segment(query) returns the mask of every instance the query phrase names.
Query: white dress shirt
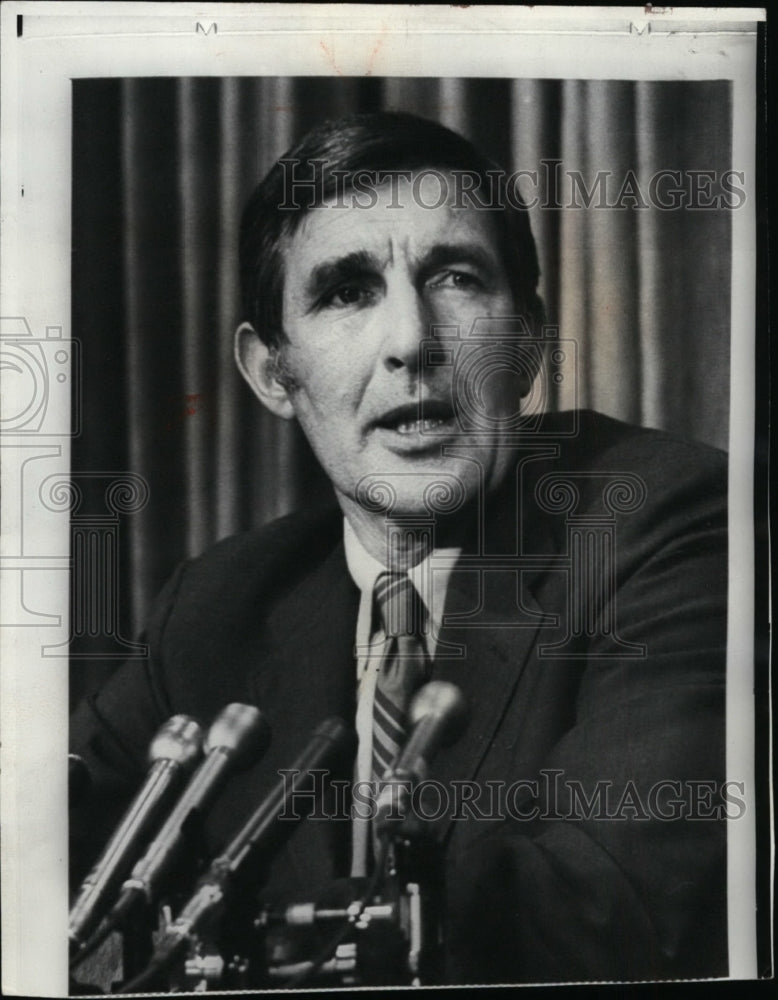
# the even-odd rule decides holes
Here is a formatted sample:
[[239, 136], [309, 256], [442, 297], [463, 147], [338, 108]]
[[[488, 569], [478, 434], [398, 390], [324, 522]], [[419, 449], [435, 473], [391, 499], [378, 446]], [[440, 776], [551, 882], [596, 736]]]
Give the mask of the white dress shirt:
[[[385, 642], [385, 635], [379, 621], [373, 621], [373, 595], [376, 578], [388, 569], [367, 552], [348, 521], [344, 518], [344, 540], [347, 565], [351, 576], [361, 592], [355, 639], [355, 655], [357, 674], [357, 703], [356, 726], [358, 749], [355, 770], [355, 782], [370, 782], [372, 775], [373, 701], [378, 671]], [[435, 549], [408, 572], [408, 576], [423, 600], [428, 612], [428, 629], [424, 638], [430, 659], [434, 658], [450, 575], [461, 550], [456, 548]], [[367, 807], [363, 806], [361, 814], [355, 804], [353, 823], [352, 877], [365, 876], [370, 845], [370, 826], [366, 816]]]

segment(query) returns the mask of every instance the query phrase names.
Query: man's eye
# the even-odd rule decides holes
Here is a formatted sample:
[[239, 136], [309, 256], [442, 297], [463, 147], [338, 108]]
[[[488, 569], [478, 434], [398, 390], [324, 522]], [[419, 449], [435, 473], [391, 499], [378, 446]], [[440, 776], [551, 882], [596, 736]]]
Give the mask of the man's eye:
[[337, 287], [324, 295], [321, 300], [321, 305], [325, 307], [345, 307], [362, 304], [368, 300], [373, 293], [370, 289], [358, 284], [349, 284]]
[[431, 287], [438, 288], [451, 288], [465, 290], [465, 291], [482, 289], [485, 285], [478, 275], [468, 271], [458, 270], [448, 270], [435, 276], [430, 282]]

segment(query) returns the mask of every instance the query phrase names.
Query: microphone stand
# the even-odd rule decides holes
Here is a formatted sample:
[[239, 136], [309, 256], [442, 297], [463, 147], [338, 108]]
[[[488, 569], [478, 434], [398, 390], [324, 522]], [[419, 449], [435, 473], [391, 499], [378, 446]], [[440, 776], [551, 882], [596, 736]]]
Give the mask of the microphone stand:
[[288, 989], [297, 988], [309, 982], [335, 953], [358, 922], [369, 902], [376, 894], [385, 876], [392, 845], [389, 837], [382, 837], [375, 869], [361, 897], [347, 909], [343, 916], [342, 924], [321, 949], [314, 959], [299, 969], [285, 985]]
[[292, 961], [268, 970], [268, 981], [261, 986], [281, 986], [287, 990], [308, 986], [369, 986], [430, 985], [442, 982], [443, 966], [443, 935], [442, 908], [443, 888], [441, 848], [425, 827], [398, 823], [385, 826], [378, 839], [375, 868], [366, 886], [350, 904], [337, 907], [307, 903], [289, 907], [284, 915], [263, 915], [266, 927], [274, 920], [293, 928], [302, 926], [323, 928], [332, 923], [337, 925], [311, 960]]
[[414, 695], [406, 717], [412, 727], [408, 740], [384, 778], [376, 799], [376, 814], [373, 821], [380, 847], [375, 872], [362, 896], [344, 910], [307, 904], [288, 910], [285, 916], [264, 915], [265, 927], [274, 919], [290, 931], [302, 926], [315, 929], [332, 920], [340, 920], [342, 924], [310, 962], [285, 963], [268, 969], [268, 974], [289, 989], [312, 983], [318, 974], [334, 976], [339, 985], [415, 985], [441, 983], [443, 964], [442, 900], [444, 884], [440, 849], [412, 817], [412, 791], [426, 776], [429, 764], [439, 749], [457, 740], [467, 724], [469, 711], [462, 693], [454, 684], [431, 680]]
[[154, 910], [150, 907], [138, 907], [129, 917], [122, 933], [122, 981], [126, 982], [136, 976], [147, 966], [153, 952], [153, 946], [152, 935], [156, 927]]

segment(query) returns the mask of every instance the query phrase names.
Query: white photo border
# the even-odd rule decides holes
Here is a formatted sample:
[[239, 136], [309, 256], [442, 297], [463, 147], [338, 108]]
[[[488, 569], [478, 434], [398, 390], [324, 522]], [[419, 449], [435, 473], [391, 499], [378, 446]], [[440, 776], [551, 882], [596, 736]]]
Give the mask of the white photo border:
[[[733, 214], [730, 451], [730, 569], [727, 698], [727, 778], [745, 782], [746, 819], [730, 825], [728, 844], [730, 979], [756, 976], [753, 677], [742, 666], [754, 662], [753, 501], [756, 280], [756, 27], [764, 12], [744, 9], [646, 11], [642, 8], [401, 7], [373, 5], [336, 5], [6, 2], [2, 8], [2, 270], [0, 316], [24, 318], [34, 338], [70, 339], [71, 86], [73, 78], [160, 76], [364, 76], [513, 76], [517, 65], [526, 78], [631, 79], [730, 79], [733, 87], [733, 164], [745, 173], [746, 208]], [[67, 432], [29, 439], [3, 434], [3, 582], [0, 615], [2, 654], [3, 991], [9, 994], [67, 995], [66, 785], [68, 676], [66, 656], [42, 658], [41, 647], [68, 638], [68, 533], [52, 526], [33, 498], [20, 496], [23, 465], [40, 457], [56, 457], [62, 471], [70, 468]], [[36, 606], [51, 609], [46, 621], [18, 620], [26, 586], [35, 586]], [[49, 401], [56, 427], [67, 429], [70, 419], [69, 397], [65, 392]]]

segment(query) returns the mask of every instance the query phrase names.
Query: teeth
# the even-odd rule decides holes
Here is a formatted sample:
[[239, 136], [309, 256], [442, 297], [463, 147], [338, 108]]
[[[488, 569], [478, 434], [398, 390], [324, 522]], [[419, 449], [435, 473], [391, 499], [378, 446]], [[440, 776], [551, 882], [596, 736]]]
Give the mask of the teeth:
[[428, 432], [444, 424], [446, 421], [441, 418], [428, 418], [423, 420], [407, 421], [402, 422], [396, 425], [396, 431], [401, 434], [411, 434], [419, 432]]

